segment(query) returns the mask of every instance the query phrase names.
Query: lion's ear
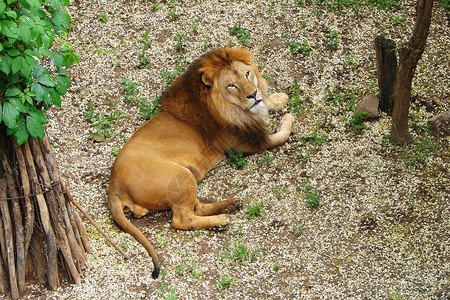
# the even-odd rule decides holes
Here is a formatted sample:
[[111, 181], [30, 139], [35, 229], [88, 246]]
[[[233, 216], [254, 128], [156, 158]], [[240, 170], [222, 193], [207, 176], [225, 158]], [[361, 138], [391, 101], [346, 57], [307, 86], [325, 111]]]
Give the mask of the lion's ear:
[[202, 79], [203, 83], [207, 86], [212, 86], [213, 82], [206, 74], [207, 73], [203, 73], [202, 75]]

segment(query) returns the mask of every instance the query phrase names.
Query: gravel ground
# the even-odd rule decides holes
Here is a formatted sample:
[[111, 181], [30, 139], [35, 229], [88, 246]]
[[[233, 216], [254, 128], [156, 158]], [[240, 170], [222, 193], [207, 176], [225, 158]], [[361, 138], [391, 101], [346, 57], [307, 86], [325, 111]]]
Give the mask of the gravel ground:
[[[86, 228], [93, 248], [80, 285], [65, 284], [52, 293], [42, 285], [31, 285], [27, 291], [27, 298], [66, 299], [246, 299], [254, 298], [277, 299], [353, 298], [358, 299], [448, 299], [450, 295], [449, 282], [449, 137], [431, 138], [425, 129], [428, 118], [450, 109], [450, 43], [449, 16], [436, 4], [426, 51], [419, 64], [413, 86], [414, 102], [411, 109], [412, 134], [423, 143], [408, 147], [396, 147], [385, 141], [390, 129], [390, 117], [383, 114], [379, 119], [365, 122], [366, 128], [359, 134], [352, 132], [349, 125], [354, 105], [364, 94], [377, 93], [374, 36], [384, 34], [399, 43], [408, 39], [413, 27], [414, 7], [401, 0], [402, 10], [388, 11], [368, 7], [335, 11], [291, 1], [228, 1], [224, 0], [188, 1], [132, 1], [80, 0], [68, 9], [73, 19], [70, 42], [80, 55], [80, 64], [69, 69], [73, 85], [64, 98], [62, 108], [51, 111], [53, 118], [47, 129], [53, 143], [62, 176], [73, 195], [95, 218], [98, 223], [132, 258], [126, 261], [87, 223]], [[110, 168], [118, 150], [144, 120], [140, 116], [139, 99], [144, 98], [149, 103], [163, 91], [166, 77], [202, 54], [220, 46], [244, 46], [252, 52], [261, 71], [268, 79], [271, 92], [291, 92], [291, 110], [297, 118], [292, 135], [285, 145], [246, 157], [248, 163], [242, 170], [222, 162], [199, 184], [199, 198], [212, 201], [224, 200], [235, 194], [243, 199], [243, 209], [232, 216], [228, 230], [177, 231], [170, 227], [171, 212], [155, 213], [133, 222], [149, 237], [161, 259], [164, 271], [156, 281], [151, 278], [152, 264], [144, 248], [113, 224], [107, 204], [107, 191]], [[308, 42], [310, 53], [293, 55], [288, 44], [295, 42]], [[231, 36], [228, 27], [248, 28], [251, 36], [242, 42], [235, 36]], [[131, 104], [124, 100], [123, 77], [140, 91], [130, 96]], [[307, 197], [321, 201], [317, 209], [305, 206]], [[254, 219], [248, 218], [247, 210], [259, 207], [262, 213]], [[327, 41], [334, 33], [338, 40], [332, 50], [326, 50]], [[176, 34], [186, 36], [182, 49], [177, 49]], [[104, 125], [98, 133], [93, 125], [96, 117]], [[142, 52], [147, 60], [138, 67]], [[273, 115], [274, 128], [281, 115]], [[127, 91], [136, 91], [129, 83]]]

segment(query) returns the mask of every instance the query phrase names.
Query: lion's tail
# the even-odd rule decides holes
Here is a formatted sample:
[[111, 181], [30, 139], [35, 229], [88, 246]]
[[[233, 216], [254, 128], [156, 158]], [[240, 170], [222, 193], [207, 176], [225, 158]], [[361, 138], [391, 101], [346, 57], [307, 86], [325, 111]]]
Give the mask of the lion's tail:
[[141, 244], [142, 244], [149, 254], [153, 261], [154, 267], [152, 274], [152, 278], [156, 279], [159, 275], [160, 271], [160, 265], [159, 260], [151, 244], [141, 231], [132, 224], [125, 216], [121, 202], [118, 196], [114, 195], [115, 196], [110, 196], [110, 208], [112, 215], [114, 219], [122, 229], [128, 233], [132, 236]]

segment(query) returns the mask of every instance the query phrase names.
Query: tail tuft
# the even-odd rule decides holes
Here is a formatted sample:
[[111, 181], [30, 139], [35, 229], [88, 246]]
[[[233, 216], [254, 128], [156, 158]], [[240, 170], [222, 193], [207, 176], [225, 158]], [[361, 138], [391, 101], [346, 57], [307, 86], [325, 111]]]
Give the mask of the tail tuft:
[[159, 275], [160, 271], [160, 267], [155, 267], [155, 268], [152, 273], [152, 277], [153, 279], [157, 279]]

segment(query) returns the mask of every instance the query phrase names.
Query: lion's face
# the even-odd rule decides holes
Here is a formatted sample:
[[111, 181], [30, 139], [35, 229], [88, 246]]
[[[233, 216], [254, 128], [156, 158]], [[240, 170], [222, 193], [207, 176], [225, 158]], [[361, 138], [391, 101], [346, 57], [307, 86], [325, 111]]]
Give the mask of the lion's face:
[[252, 64], [246, 64], [239, 61], [235, 61], [227, 68], [223, 69], [218, 77], [213, 81], [213, 92], [219, 97], [213, 97], [213, 99], [220, 99], [223, 103], [215, 103], [233, 110], [233, 107], [238, 107], [244, 111], [248, 111], [254, 114], [265, 108], [263, 101], [267, 94], [265, 82], [256, 67]]

